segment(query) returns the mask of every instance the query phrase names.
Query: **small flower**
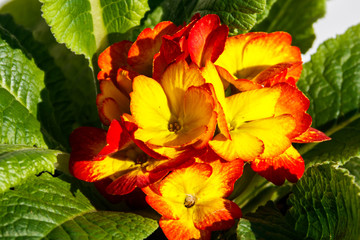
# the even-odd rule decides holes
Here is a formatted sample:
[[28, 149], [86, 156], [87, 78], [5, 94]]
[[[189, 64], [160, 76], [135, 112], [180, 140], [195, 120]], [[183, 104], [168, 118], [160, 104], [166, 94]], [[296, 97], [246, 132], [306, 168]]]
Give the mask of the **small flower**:
[[131, 192], [137, 187], [143, 188], [165, 176], [172, 169], [185, 162], [166, 158], [159, 155], [161, 159], [155, 159], [146, 154], [140, 147], [133, 142], [130, 135], [124, 129], [117, 120], [113, 120], [107, 133], [103, 130], [90, 127], [84, 127], [76, 129], [71, 135], [70, 140], [72, 151], [70, 158], [70, 172], [79, 179], [90, 182], [96, 182], [108, 178], [112, 180], [112, 183], [108, 184], [106, 188], [107, 193], [115, 195], [123, 195]]
[[234, 182], [242, 175], [243, 161], [222, 162], [221, 160], [216, 160], [210, 163], [195, 163], [189, 167], [175, 170], [167, 176], [159, 183], [142, 189], [147, 195], [146, 200], [152, 207], [162, 215], [160, 222], [160, 226], [168, 239], [210, 239], [211, 231], [216, 231], [230, 228], [234, 223], [234, 219], [241, 217], [241, 209], [234, 203], [226, 199], [224, 199], [232, 193]]
[[264, 86], [270, 87], [280, 81], [284, 81], [294, 86], [300, 76], [302, 68], [301, 55], [299, 48], [291, 45], [291, 36], [285, 32], [263, 33], [258, 31], [253, 33], [242, 34], [227, 38], [224, 50], [218, 59], [215, 63], [221, 76], [236, 87], [240, 91], [245, 91], [260, 88]]
[[153, 79], [143, 76], [139, 76], [134, 79], [130, 108], [133, 119], [138, 128], [134, 134], [135, 139], [140, 140], [146, 144], [155, 151], [156, 147], [182, 148], [190, 145], [199, 148], [205, 145], [212, 136], [215, 130], [216, 122], [216, 115], [214, 101], [210, 91], [204, 81], [199, 70], [194, 67], [189, 67], [185, 61], [180, 61], [169, 66], [159, 82]]

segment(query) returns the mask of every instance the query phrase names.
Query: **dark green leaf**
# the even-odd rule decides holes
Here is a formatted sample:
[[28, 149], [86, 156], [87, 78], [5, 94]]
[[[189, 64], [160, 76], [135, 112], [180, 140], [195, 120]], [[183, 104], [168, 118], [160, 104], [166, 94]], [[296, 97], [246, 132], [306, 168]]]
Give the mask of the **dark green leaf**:
[[125, 239], [124, 234], [126, 234], [126, 239], [141, 239], [146, 237], [152, 233], [158, 226], [155, 220], [147, 219], [134, 214], [116, 212], [98, 211], [93, 207], [88, 197], [84, 195], [81, 185], [78, 181], [65, 176], [54, 178], [48, 174], [44, 174], [39, 177], [35, 177], [29, 180], [24, 184], [19, 186], [0, 195], [0, 238], [15, 239], [85, 239]]
[[294, 240], [303, 239], [299, 234], [295, 232], [292, 221], [282, 214], [272, 201], [268, 201], [265, 206], [258, 207], [255, 213], [249, 213], [245, 216], [245, 220], [240, 221], [238, 226], [237, 233], [238, 237], [242, 236], [244, 237], [239, 239], [255, 239], [278, 240]]
[[262, 13], [265, 8], [266, 0], [228, 0], [224, 1], [208, 0], [199, 0], [195, 1], [191, 0], [165, 0], [161, 5], [164, 13], [163, 20], [171, 20], [177, 24], [181, 24], [185, 21], [189, 21], [195, 13], [200, 13], [201, 15], [212, 14], [217, 14], [221, 19], [224, 24], [228, 25], [231, 32], [236, 33], [242, 31], [247, 31], [251, 29], [256, 22], [258, 13]]
[[315, 162], [332, 161], [339, 162], [343, 164], [352, 157], [360, 156], [360, 116], [359, 112], [360, 100], [360, 24], [351, 28], [344, 34], [334, 39], [331, 39], [323, 43], [318, 49], [317, 53], [312, 56], [311, 61], [305, 64], [301, 78], [298, 82], [298, 86], [307, 96], [310, 100], [311, 104], [308, 112], [313, 117], [313, 126], [326, 132], [332, 139], [331, 141], [322, 143], [317, 145], [307, 145], [299, 151], [303, 153], [308, 152], [304, 157], [307, 162]]
[[360, 218], [360, 189], [358, 185], [354, 183], [354, 177], [350, 175], [347, 170], [333, 166], [328, 163], [323, 165], [316, 165], [308, 169], [298, 183], [294, 186], [293, 191], [294, 194], [290, 197], [289, 202], [292, 207], [289, 212], [296, 223], [294, 228], [300, 233], [304, 233], [308, 237], [312, 239], [359, 239], [360, 235], [360, 230], [359, 226]]
[[16, 145], [0, 144], [0, 193], [4, 192], [10, 188], [18, 185], [24, 182], [28, 178], [44, 171], [47, 171], [53, 173], [54, 171], [54, 163], [56, 162], [57, 156], [60, 152], [58, 151], [33, 147], [26, 146], [20, 145]]
[[315, 37], [314, 30], [312, 24], [325, 15], [325, 10], [326, 0], [287, 0], [277, 0], [275, 4], [272, 7], [270, 13], [267, 18], [263, 20], [260, 24], [256, 25], [252, 31], [262, 31], [267, 32], [282, 31], [289, 32], [293, 38], [293, 45], [300, 47], [302, 53], [304, 53], [311, 47]]

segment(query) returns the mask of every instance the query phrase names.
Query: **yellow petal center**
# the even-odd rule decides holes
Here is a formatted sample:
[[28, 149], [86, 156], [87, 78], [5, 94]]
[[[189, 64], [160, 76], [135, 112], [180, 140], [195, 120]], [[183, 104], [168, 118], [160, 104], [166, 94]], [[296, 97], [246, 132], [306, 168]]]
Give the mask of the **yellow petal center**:
[[190, 208], [195, 205], [196, 199], [196, 197], [194, 195], [190, 194], [186, 194], [185, 201], [184, 200], [184, 205], [186, 208]]

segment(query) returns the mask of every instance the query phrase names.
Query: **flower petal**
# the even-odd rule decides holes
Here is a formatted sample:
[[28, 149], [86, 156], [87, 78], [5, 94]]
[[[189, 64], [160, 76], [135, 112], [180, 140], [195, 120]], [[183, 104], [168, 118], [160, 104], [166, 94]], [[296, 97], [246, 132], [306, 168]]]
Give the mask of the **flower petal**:
[[230, 131], [231, 136], [231, 140], [227, 138], [221, 134], [216, 135], [213, 140], [209, 141], [210, 147], [222, 158], [228, 161], [232, 161], [238, 159], [242, 160], [247, 161], [251, 160], [260, 155], [264, 150], [264, 145], [262, 141], [258, 138], [245, 132], [240, 132]]
[[101, 93], [97, 95], [96, 103], [99, 111], [100, 118], [105, 125], [109, 125], [112, 120], [115, 119], [120, 120], [120, 116], [124, 113], [129, 113], [130, 111], [129, 106], [130, 102], [128, 97], [125, 96], [123, 92], [122, 92], [116, 87], [112, 81], [106, 80], [101, 80], [100, 83], [100, 89]]
[[201, 67], [205, 66], [206, 61], [209, 60], [213, 62], [215, 61], [223, 50], [228, 33], [228, 27], [225, 25], [220, 26], [220, 20], [218, 16], [214, 14], [210, 14], [203, 17], [198, 21], [194, 25], [189, 34], [188, 42], [189, 52], [192, 60], [197, 66]]
[[326, 135], [326, 134], [316, 129], [310, 127], [309, 129], [299, 136], [291, 140], [294, 142], [298, 143], [302, 143], [319, 142], [331, 140], [331, 138], [327, 136]]
[[193, 220], [195, 227], [199, 229], [206, 230], [214, 231], [223, 230], [231, 228], [235, 221], [235, 219], [240, 218], [242, 215], [240, 208], [233, 202], [226, 199], [218, 198], [207, 201], [199, 203], [195, 205], [193, 216]]
[[[134, 118], [136, 123], [139, 127], [139, 130], [144, 129], [149, 133], [153, 133], [154, 137], [161, 137], [166, 136], [170, 133], [168, 129], [168, 124], [172, 117], [170, 110], [168, 106], [168, 101], [166, 96], [160, 84], [156, 81], [150, 78], [140, 75], [134, 79], [133, 86], [133, 91], [131, 94], [131, 103], [130, 107], [132, 115]], [[147, 134], [148, 133], [137, 136], [135, 132], [135, 137], [145, 142], [152, 138], [152, 137]]]
[[101, 70], [98, 75], [97, 77], [99, 80], [103, 80], [108, 78], [115, 79], [116, 77], [117, 72], [118, 68], [122, 67], [127, 65], [127, 58], [128, 52], [132, 44], [132, 42], [128, 41], [122, 41], [112, 45], [106, 49], [99, 55], [98, 62], [99, 67]]
[[163, 75], [160, 82], [169, 101], [171, 112], [177, 116], [179, 116], [180, 112], [183, 107], [183, 103], [184, 95], [187, 89], [191, 86], [199, 86], [205, 83], [205, 81], [203, 78], [199, 69], [194, 67], [189, 67], [186, 61], [182, 60], [169, 66]]
[[196, 228], [191, 220], [190, 221], [186, 219], [177, 220], [173, 220], [164, 218], [160, 218], [159, 224], [165, 235], [168, 239], [177, 240], [210, 240], [211, 236], [211, 231], [204, 230], [200, 230]]
[[137, 39], [134, 43], [129, 50], [128, 57], [128, 62], [131, 67], [136, 71], [147, 76], [152, 76], [152, 66], [154, 55], [159, 52], [162, 41], [162, 36], [175, 33], [177, 31], [178, 27], [171, 22], [165, 21], [166, 22], [161, 22], [154, 27], [154, 29], [147, 28], [142, 31], [139, 35]]
[[271, 158], [259, 158], [251, 162], [251, 166], [253, 170], [273, 183], [277, 185], [282, 185], [286, 179], [292, 182], [296, 182], [300, 179], [303, 174], [305, 167], [303, 159], [294, 147], [290, 146], [284, 153], [278, 156]]

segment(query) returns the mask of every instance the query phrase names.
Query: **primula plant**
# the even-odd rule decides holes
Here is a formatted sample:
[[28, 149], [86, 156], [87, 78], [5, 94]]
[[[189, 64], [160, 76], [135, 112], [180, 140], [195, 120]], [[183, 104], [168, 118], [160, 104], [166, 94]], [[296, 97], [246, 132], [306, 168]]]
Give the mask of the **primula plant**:
[[325, 0], [227, 0], [223, 1], [201, 0], [132, 0], [93, 1], [87, 0], [12, 0], [0, 9], [0, 111], [0, 238], [5, 239], [278, 239], [360, 239], [360, 233], [360, 114], [360, 25], [353, 26], [343, 34], [322, 44], [309, 62], [303, 63], [302, 56], [311, 46], [315, 36], [311, 25], [325, 14]]

